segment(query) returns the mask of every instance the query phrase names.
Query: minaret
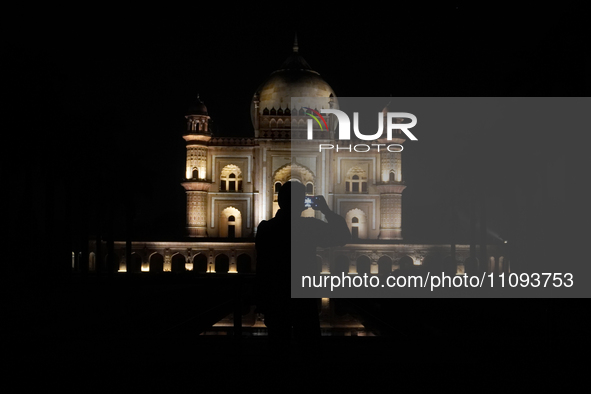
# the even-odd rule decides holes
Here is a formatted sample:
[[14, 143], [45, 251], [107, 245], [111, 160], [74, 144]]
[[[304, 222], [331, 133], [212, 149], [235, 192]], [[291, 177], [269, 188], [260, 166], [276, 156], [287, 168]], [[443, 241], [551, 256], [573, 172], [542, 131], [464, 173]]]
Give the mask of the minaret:
[[197, 95], [196, 100], [189, 110], [186, 116], [187, 122], [187, 128], [184, 137], [187, 149], [185, 180], [182, 184], [186, 191], [187, 197], [187, 235], [190, 237], [207, 237], [207, 196], [211, 183], [207, 178], [207, 167], [208, 149], [207, 145], [212, 136], [209, 130], [209, 118], [206, 107]]
[[[401, 152], [395, 152], [397, 147], [392, 147], [392, 152], [385, 149], [380, 149], [380, 162], [381, 174], [377, 187], [380, 194], [380, 228], [379, 239], [398, 240], [402, 240], [402, 192], [406, 187], [402, 179], [402, 175]], [[393, 144], [401, 144], [405, 141], [405, 137], [401, 130], [393, 130], [392, 139], [380, 138], [378, 142], [387, 146]], [[387, 107], [383, 110], [384, 118], [384, 124], [387, 124]], [[395, 119], [396, 123], [401, 123], [403, 119]]]
[[259, 107], [260, 101], [259, 94], [260, 93], [256, 92], [253, 98], [254, 108], [254, 126], [255, 138], [259, 138], [260, 124], [260, 118]]

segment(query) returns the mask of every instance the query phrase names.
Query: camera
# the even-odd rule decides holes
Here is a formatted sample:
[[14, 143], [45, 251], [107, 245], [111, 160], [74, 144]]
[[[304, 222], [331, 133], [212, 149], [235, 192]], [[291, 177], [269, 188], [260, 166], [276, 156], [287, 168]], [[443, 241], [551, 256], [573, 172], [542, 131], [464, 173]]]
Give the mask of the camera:
[[305, 207], [308, 208], [316, 209], [317, 207], [317, 196], [306, 196], [305, 199]]

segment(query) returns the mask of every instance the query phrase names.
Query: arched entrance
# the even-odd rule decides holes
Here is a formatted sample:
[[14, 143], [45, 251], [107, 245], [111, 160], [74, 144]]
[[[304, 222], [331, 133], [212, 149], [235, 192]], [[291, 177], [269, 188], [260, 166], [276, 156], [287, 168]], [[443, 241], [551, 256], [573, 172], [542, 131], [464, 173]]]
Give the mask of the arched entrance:
[[231, 206], [226, 208], [221, 212], [220, 217], [220, 221], [219, 236], [227, 238], [238, 238], [242, 237], [242, 219], [241, 212], [236, 208]]
[[161, 254], [157, 253], [153, 253], [150, 257], [149, 262], [149, 271], [151, 272], [155, 272], [159, 273], [163, 272], [164, 262], [164, 258]]
[[353, 240], [358, 239], [367, 239], [368, 228], [367, 215], [361, 209], [355, 208], [348, 211], [345, 218], [350, 231], [351, 231], [352, 237]]
[[186, 261], [185, 256], [179, 253], [178, 253], [174, 255], [173, 254], [171, 261], [171, 271], [174, 272], [184, 272], [185, 270], [185, 265]]
[[399, 268], [400, 270], [405, 271], [412, 270], [414, 267], [414, 261], [411, 257], [406, 255], [401, 258], [398, 262]]
[[198, 273], [206, 273], [207, 271], [207, 261], [208, 263], [207, 257], [204, 253], [200, 253], [193, 257], [193, 270]]
[[392, 259], [388, 256], [381, 256], [378, 260], [377, 265], [378, 263], [378, 273], [381, 275], [388, 275], [392, 273], [393, 267], [393, 263]]
[[223, 254], [219, 254], [215, 259], [215, 272], [218, 274], [224, 274], [228, 273], [229, 269], [229, 259], [227, 255]]

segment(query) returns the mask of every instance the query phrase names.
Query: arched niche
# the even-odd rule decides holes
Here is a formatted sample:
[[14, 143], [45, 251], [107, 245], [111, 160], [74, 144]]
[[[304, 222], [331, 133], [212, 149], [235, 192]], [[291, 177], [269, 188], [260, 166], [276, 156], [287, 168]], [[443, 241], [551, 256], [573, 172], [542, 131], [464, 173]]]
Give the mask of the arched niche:
[[159, 273], [163, 272], [164, 262], [164, 258], [162, 254], [156, 252], [151, 255], [149, 259], [149, 271]]
[[393, 267], [393, 260], [388, 256], [384, 255], [379, 258], [377, 262], [378, 268], [378, 273], [381, 274], [388, 275], [392, 273]]
[[171, 271], [174, 272], [184, 272], [185, 270], [186, 259], [185, 256], [180, 253], [177, 253], [172, 256], [171, 261]]
[[207, 268], [208, 262], [207, 255], [203, 253], [199, 253], [193, 257], [193, 268], [194, 272], [201, 273], [205, 273], [207, 272]]
[[398, 259], [398, 263], [399, 269], [404, 270], [412, 270], [414, 267], [414, 261], [410, 256], [406, 255]]
[[368, 235], [368, 225], [367, 216], [363, 210], [355, 208], [347, 212], [345, 219], [351, 233], [353, 240], [358, 239], [367, 239]]
[[218, 274], [227, 274], [229, 271], [229, 259], [227, 255], [222, 253], [222, 254], [217, 255], [215, 259], [215, 272]]
[[236, 208], [231, 206], [226, 208], [220, 213], [219, 230], [219, 236], [226, 238], [242, 238], [242, 217], [241, 212]]
[[239, 166], [233, 164], [229, 164], [222, 168], [220, 175], [220, 191], [234, 192], [238, 192], [242, 191], [242, 183], [243, 181], [242, 172]]
[[350, 168], [346, 174], [345, 183], [346, 193], [368, 193], [368, 182], [367, 173], [364, 169], [355, 166]]

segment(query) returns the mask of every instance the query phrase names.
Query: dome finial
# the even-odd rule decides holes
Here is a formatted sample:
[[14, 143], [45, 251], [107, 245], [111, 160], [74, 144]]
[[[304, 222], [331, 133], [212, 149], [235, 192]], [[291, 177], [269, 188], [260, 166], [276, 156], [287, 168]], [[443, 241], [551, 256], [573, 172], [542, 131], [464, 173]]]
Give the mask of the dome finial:
[[297, 31], [295, 34], [293, 49], [294, 50], [292, 51], [297, 53], [299, 48], [298, 44], [297, 35]]
[[205, 105], [200, 98], [199, 92], [198, 94], [197, 92], [196, 98], [192, 103], [189, 109], [189, 115], [208, 115], [206, 106]]

